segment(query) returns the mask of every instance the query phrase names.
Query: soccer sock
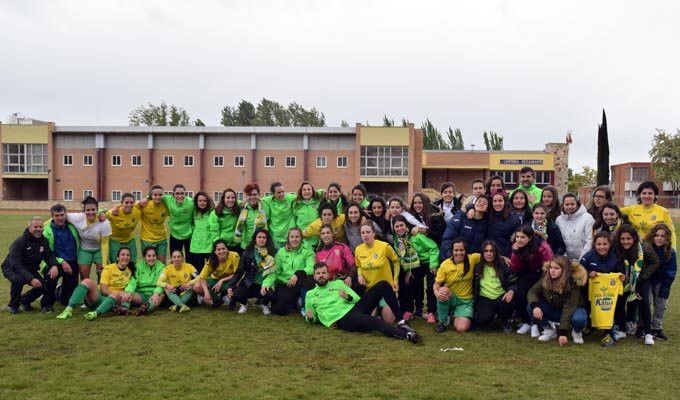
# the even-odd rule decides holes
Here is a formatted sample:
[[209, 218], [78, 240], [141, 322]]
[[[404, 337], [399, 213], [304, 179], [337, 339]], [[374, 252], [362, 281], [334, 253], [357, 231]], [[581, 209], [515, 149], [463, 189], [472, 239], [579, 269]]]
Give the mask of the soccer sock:
[[182, 301], [179, 296], [176, 293], [170, 292], [169, 291], [165, 293], [168, 298], [173, 304], [178, 306], [181, 305]]
[[72, 309], [76, 307], [82, 303], [88, 292], [88, 287], [83, 284], [78, 284], [69, 300], [69, 306]]
[[115, 300], [111, 297], [107, 296], [102, 302], [96, 309], [95, 311], [100, 315], [105, 313], [111, 310], [111, 309], [115, 303]]
[[129, 309], [131, 304], [129, 303], [131, 302], [121, 302], [121, 306], [124, 308]]
[[181, 303], [186, 305], [192, 298], [194, 294], [193, 290], [191, 289], [186, 290], [181, 296]]
[[155, 308], [155, 304], [154, 303], [150, 298], [147, 302], [148, 308], [147, 307], [147, 312], [151, 312]]

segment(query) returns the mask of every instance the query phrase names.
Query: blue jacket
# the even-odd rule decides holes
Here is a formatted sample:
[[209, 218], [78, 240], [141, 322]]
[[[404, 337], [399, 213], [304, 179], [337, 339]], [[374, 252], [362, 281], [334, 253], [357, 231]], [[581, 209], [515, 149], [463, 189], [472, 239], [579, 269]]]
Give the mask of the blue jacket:
[[625, 269], [622, 270], [623, 264], [618, 262], [618, 258], [615, 251], [611, 250], [610, 251], [606, 258], [601, 256], [593, 249], [589, 251], [581, 258], [580, 263], [588, 272], [607, 273], [613, 273], [617, 272], [625, 274]]
[[512, 244], [510, 240], [512, 234], [522, 225], [520, 220], [516, 215], [511, 214], [504, 220], [502, 217], [502, 213], [497, 213], [491, 210], [492, 216], [490, 216], [487, 231], [487, 238], [493, 240], [499, 248], [501, 257], [502, 256], [510, 257], [512, 253]]
[[440, 251], [440, 260], [444, 260], [451, 257], [451, 247], [454, 239], [461, 237], [467, 245], [467, 250], [468, 254], [473, 253], [479, 253], [481, 250], [481, 243], [485, 240], [487, 232], [487, 219], [468, 219], [466, 215], [461, 210], [447, 221], [447, 225], [443, 236]]
[[663, 248], [657, 248], [656, 246], [652, 246], [659, 257], [660, 263], [659, 268], [652, 274], [651, 281], [652, 285], [660, 284], [660, 287], [658, 295], [660, 298], [669, 299], [670, 288], [676, 276], [677, 270], [677, 258], [675, 250], [671, 249], [671, 255], [669, 259], [665, 259], [664, 255]]

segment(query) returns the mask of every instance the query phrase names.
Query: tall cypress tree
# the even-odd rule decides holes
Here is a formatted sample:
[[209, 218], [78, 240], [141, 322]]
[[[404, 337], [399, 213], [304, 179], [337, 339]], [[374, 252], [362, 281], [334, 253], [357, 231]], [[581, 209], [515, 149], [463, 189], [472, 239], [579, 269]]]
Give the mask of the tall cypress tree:
[[598, 141], [597, 164], [597, 185], [609, 185], [609, 157], [610, 153], [609, 149], [608, 134], [605, 110], [603, 108], [602, 120], [602, 124], [598, 126]]

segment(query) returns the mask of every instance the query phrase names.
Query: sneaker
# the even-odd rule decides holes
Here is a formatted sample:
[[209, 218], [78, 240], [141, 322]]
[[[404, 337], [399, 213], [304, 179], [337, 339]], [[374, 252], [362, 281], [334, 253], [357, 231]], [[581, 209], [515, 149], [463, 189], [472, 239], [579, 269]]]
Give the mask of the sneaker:
[[403, 320], [408, 321], [412, 319], [413, 317], [413, 313], [408, 311], [407, 311], [403, 313]]
[[442, 333], [446, 331], [447, 330], [447, 326], [444, 324], [440, 323], [439, 322], [435, 328], [435, 332], [438, 333]]
[[197, 303], [200, 305], [204, 303], [204, 296], [198, 295], [197, 298]]
[[655, 330], [657, 331], [653, 331], [654, 338], [664, 341], [668, 340], [668, 338], [664, 333], [662, 330]]
[[[539, 327], [537, 324], [532, 324], [531, 327], [531, 337], [533, 338], [537, 338], [542, 335], [541, 334]], [[548, 329], [554, 331], [555, 331], [555, 328], [553, 327], [551, 328]]]
[[413, 331], [409, 332], [407, 332], [407, 340], [414, 344], [418, 344], [422, 342], [422, 338], [417, 332]]
[[41, 312], [44, 313], [50, 313], [54, 311], [53, 307], [49, 306], [43, 306], [45, 307], [41, 307]]
[[177, 312], [178, 310], [178, 306], [176, 305], [174, 305], [169, 307], [169, 311], [173, 312]]
[[28, 312], [36, 310], [32, 307], [30, 303], [24, 303], [26, 304], [22, 304], [21, 306], [23, 310], [23, 311]]
[[523, 323], [518, 329], [515, 333], [523, 335], [529, 332], [532, 328], [532, 326], [526, 323]]
[[403, 319], [397, 323], [397, 327], [405, 331], [410, 332], [415, 332], [415, 330], [414, 330], [407, 324], [405, 319]]
[[112, 312], [113, 313], [117, 315], [126, 316], [131, 314], [131, 312], [129, 308], [118, 305], [114, 305], [111, 310]]
[[149, 306], [148, 302], [144, 302], [138, 307], [134, 315], [137, 316], [145, 315], [147, 313]]
[[306, 308], [302, 307], [301, 309], [300, 307], [300, 313], [302, 317], [306, 317]]
[[247, 305], [243, 304], [241, 304], [238, 310], [238, 314], [240, 314], [242, 315], [247, 313]]
[[[556, 330], [550, 328], [546, 328], [542, 331], [544, 332], [538, 336], [538, 340], [544, 342], [552, 340], [557, 338], [557, 334]], [[532, 335], [533, 337], [533, 333], [532, 331]]]
[[17, 314], [21, 313], [21, 309], [18, 307], [8, 307], [8, 310], [10, 314]]
[[426, 323], [429, 324], [435, 324], [437, 321], [436, 316], [433, 314], [435, 313], [427, 313], [426, 318]]
[[72, 317], [72, 311], [68, 309], [65, 309], [56, 317], [57, 319], [64, 320]]
[[615, 346], [615, 342], [613, 338], [612, 338], [610, 334], [606, 334], [601, 341], [601, 346], [604, 347], [613, 347]]
[[98, 314], [96, 311], [92, 311], [85, 314], [84, 317], [86, 320], [91, 321], [95, 320], [98, 316]]
[[230, 296], [224, 295], [226, 296], [222, 296], [222, 303], [227, 306], [229, 306], [231, 302], [231, 298], [228, 297]]
[[645, 334], [644, 337], [644, 344], [647, 345], [654, 345], [654, 338], [652, 334]]
[[180, 315], [182, 313], [184, 313], [189, 312], [191, 310], [190, 307], [184, 304], [182, 304], [179, 310]]
[[626, 332], [622, 331], [619, 330], [617, 326], [614, 326], [612, 329], [612, 333], [611, 335], [614, 341], [618, 341], [627, 337], [627, 336]]
[[507, 321], [504, 321], [502, 327], [504, 333], [508, 334], [512, 332], [512, 327], [511, 322]]
[[55, 299], [60, 299], [61, 297], [62, 289], [62, 285], [60, 284], [58, 284], [55, 289]]
[[261, 305], [261, 307], [263, 315], [267, 316], [271, 314], [271, 312], [270, 307], [265, 305]]
[[577, 332], [573, 330], [572, 331], [572, 338], [574, 343], [577, 344], [582, 344], [584, 343], [583, 336], [582, 332]]
[[633, 322], [626, 322], [626, 334], [631, 336], [635, 334], [637, 327], [635, 323]]
[[87, 310], [88, 308], [86, 304], [81, 304], [80, 309]]

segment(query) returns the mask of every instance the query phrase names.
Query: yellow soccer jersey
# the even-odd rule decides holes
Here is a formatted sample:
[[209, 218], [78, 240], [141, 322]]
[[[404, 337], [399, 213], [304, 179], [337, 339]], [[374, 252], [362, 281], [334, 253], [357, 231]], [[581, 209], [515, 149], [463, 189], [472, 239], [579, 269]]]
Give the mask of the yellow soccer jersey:
[[473, 298], [473, 290], [472, 285], [473, 273], [475, 265], [479, 263], [481, 257], [479, 253], [467, 254], [469, 265], [468, 273], [464, 273], [464, 262], [456, 263], [450, 258], [447, 259], [442, 263], [437, 271], [435, 281], [445, 286], [451, 290], [451, 293], [462, 299], [469, 299]]
[[240, 260], [240, 256], [235, 252], [229, 251], [226, 261], [224, 263], [220, 263], [217, 268], [213, 269], [209, 262], [204, 265], [199, 278], [206, 279], [210, 278], [219, 280], [220, 279], [227, 276], [233, 275], [238, 267]]
[[379, 282], [384, 280], [394, 285], [398, 277], [399, 271], [399, 265], [398, 258], [392, 246], [380, 240], [376, 240], [370, 249], [363, 243], [355, 248], [355, 261], [358, 275], [363, 276], [366, 282], [366, 288], [369, 289]]
[[168, 215], [168, 211], [166, 207], [163, 203], [157, 204], [150, 200], [143, 209], [137, 203], [136, 208], [141, 209], [142, 218], [140, 239], [147, 242], [156, 243], [166, 240], [165, 220]]
[[117, 264], [109, 264], [103, 268], [99, 285], [101, 290], [101, 285], [106, 285], [110, 293], [116, 293], [123, 292], [126, 286], [132, 277], [132, 273], [130, 269], [126, 267], [125, 270], [120, 270]]
[[623, 294], [623, 283], [620, 279], [620, 273], [608, 273], [606, 274], [598, 273], [596, 277], [589, 279], [588, 295], [591, 305], [591, 319], [593, 328], [606, 329], [610, 329], [613, 324], [616, 305], [618, 296]]
[[111, 239], [121, 243], [124, 243], [134, 239], [136, 226], [141, 220], [141, 210], [134, 206], [129, 214], [124, 213], [121, 206], [118, 210], [118, 215], [115, 217], [110, 209], [107, 213], [107, 217], [111, 225], [112, 231]]
[[674, 225], [668, 210], [661, 206], [654, 204], [649, 207], [639, 204], [620, 208], [621, 212], [628, 217], [630, 223], [637, 231], [642, 241], [653, 226], [659, 223], [665, 223], [671, 231], [672, 237], [670, 242], [673, 248], [676, 249], [676, 234]]
[[174, 264], [170, 264], [165, 267], [158, 279], [157, 286], [164, 288], [168, 284], [173, 287], [177, 287], [187, 283], [194, 283], [197, 272], [196, 268], [192, 264], [184, 263], [177, 269]]

